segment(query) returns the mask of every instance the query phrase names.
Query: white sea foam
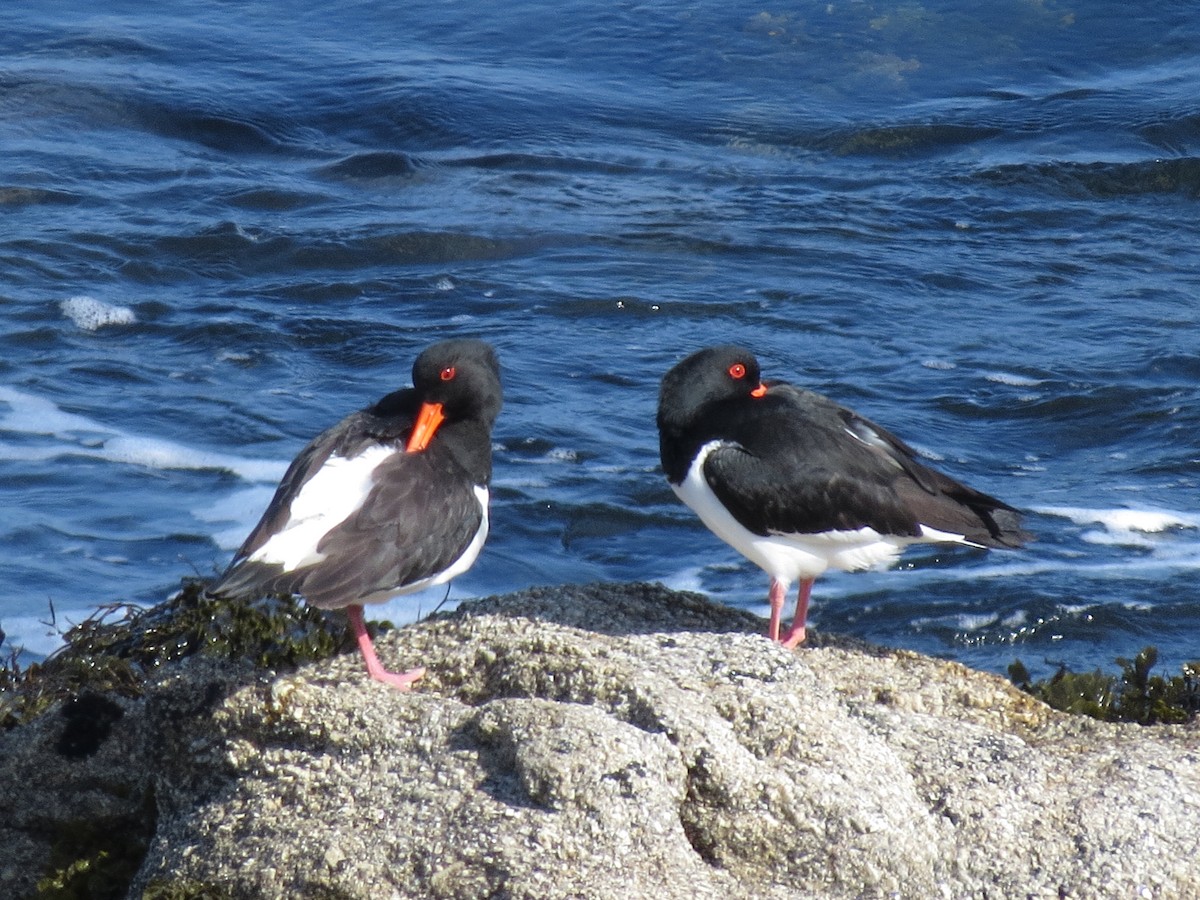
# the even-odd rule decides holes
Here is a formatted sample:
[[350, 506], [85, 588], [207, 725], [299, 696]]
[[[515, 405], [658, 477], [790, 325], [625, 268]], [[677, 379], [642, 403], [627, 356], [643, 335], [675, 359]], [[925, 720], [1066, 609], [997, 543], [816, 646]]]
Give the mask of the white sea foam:
[[1019, 387], [1032, 387], [1041, 384], [1042, 380], [1007, 372], [992, 372], [984, 375], [985, 380], [1010, 386]]
[[[217, 470], [231, 473], [245, 483], [215, 494], [207, 506], [180, 511], [196, 520], [223, 551], [238, 548], [269, 502], [275, 486], [287, 467], [286, 461], [249, 458], [191, 447], [167, 439], [133, 434], [89, 418], [64, 411], [48, 400], [7, 386], [0, 386], [0, 460], [37, 461], [68, 466], [71, 460], [92, 459], [124, 466], [135, 466], [158, 470]], [[32, 652], [41, 654], [57, 645], [57, 638], [40, 639], [34, 635], [36, 620], [25, 623], [5, 617], [2, 625], [16, 644], [23, 644]]]
[[26, 460], [47, 460], [67, 456], [90, 458], [157, 469], [215, 469], [228, 471], [249, 482], [277, 481], [286, 469], [286, 462], [256, 459], [192, 448], [170, 440], [132, 434], [85, 417], [63, 411], [50, 401], [6, 386], [0, 386], [0, 404], [8, 405], [7, 411], [0, 407], [0, 430], [29, 435], [46, 436], [54, 439], [54, 443], [39, 445], [10, 445], [0, 440], [0, 458]]
[[286, 471], [287, 463], [274, 460], [255, 459], [191, 448], [168, 440], [118, 434], [104, 443], [101, 457], [113, 462], [131, 464], [158, 469], [214, 469], [228, 471], [247, 481], [256, 482], [277, 482]]
[[28, 434], [64, 437], [71, 433], [78, 432], [102, 433], [112, 431], [107, 426], [103, 426], [85, 417], [65, 412], [50, 401], [43, 398], [21, 392], [6, 386], [0, 386], [0, 402], [7, 404], [9, 408], [7, 412], [0, 411], [0, 426], [7, 430]]
[[1195, 513], [1161, 509], [1130, 509], [1126, 508], [1102, 509], [1075, 507], [1042, 507], [1034, 511], [1041, 514], [1066, 518], [1080, 525], [1099, 525], [1113, 537], [1154, 534], [1180, 529], [1200, 529], [1200, 513]]
[[912, 619], [911, 625], [917, 630], [933, 627], [949, 628], [959, 632], [972, 633], [990, 628], [999, 622], [999, 616], [991, 613], [953, 613], [948, 615], [919, 617]]
[[1000, 624], [1005, 627], [1014, 630], [1021, 628], [1027, 623], [1029, 618], [1028, 613], [1024, 610], [1017, 610], [1001, 620]]
[[191, 511], [194, 518], [210, 526], [223, 526], [213, 531], [212, 539], [221, 550], [230, 551], [238, 549], [271, 501], [275, 488], [264, 484], [235, 490], [232, 494], [217, 498], [207, 507]]
[[669, 589], [677, 591], [701, 593], [705, 592], [702, 576], [704, 570], [698, 567], [692, 567], [679, 571], [661, 581]]
[[1145, 547], [1158, 558], [1188, 559], [1200, 555], [1200, 548], [1194, 540], [1168, 540], [1171, 534], [1200, 529], [1200, 514], [1175, 510], [1153, 509], [1088, 509], [1081, 506], [1045, 506], [1035, 511], [1042, 515], [1064, 517], [1081, 526], [1099, 526], [1084, 531], [1079, 537], [1090, 544], [1124, 547]]
[[62, 314], [73, 322], [80, 329], [91, 332], [107, 326], [133, 324], [137, 322], [136, 314], [131, 308], [107, 303], [87, 295], [77, 295], [64, 300], [59, 304]]

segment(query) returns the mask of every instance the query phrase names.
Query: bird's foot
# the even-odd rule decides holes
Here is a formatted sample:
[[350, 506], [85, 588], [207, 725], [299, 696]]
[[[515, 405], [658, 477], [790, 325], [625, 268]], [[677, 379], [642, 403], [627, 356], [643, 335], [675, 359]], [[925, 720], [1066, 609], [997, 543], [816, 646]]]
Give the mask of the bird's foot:
[[788, 649], [794, 649], [806, 641], [806, 623], [813, 578], [802, 580], [798, 591], [796, 611], [790, 628], [780, 642], [782, 646]]
[[368, 669], [372, 679], [382, 682], [402, 691], [407, 691], [411, 689], [414, 683], [421, 679], [426, 673], [425, 667], [420, 667], [401, 673], [392, 672], [382, 668], [375, 670]]
[[805, 642], [806, 638], [806, 628], [802, 626], [798, 629], [791, 629], [779, 643], [786, 649], [794, 649]]

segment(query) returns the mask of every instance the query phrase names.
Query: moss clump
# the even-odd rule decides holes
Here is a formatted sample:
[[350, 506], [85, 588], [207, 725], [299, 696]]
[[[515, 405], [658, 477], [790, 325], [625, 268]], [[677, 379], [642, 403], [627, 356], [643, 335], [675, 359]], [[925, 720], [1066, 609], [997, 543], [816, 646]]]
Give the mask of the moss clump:
[[1118, 658], [1117, 663], [1121, 668], [1120, 675], [1104, 675], [1099, 669], [1090, 673], [1073, 673], [1063, 666], [1051, 678], [1032, 682], [1027, 668], [1018, 660], [1008, 667], [1009, 678], [1017, 686], [1056, 709], [1113, 722], [1133, 722], [1143, 725], [1185, 723], [1195, 718], [1200, 711], [1200, 661], [1184, 664], [1180, 675], [1168, 677], [1150, 674], [1157, 661], [1157, 648], [1147, 647], [1132, 660]]
[[75, 698], [89, 692], [134, 697], [141, 695], [146, 678], [161, 665], [199, 652], [229, 660], [245, 660], [264, 668], [281, 669], [328, 657], [350, 647], [346, 629], [327, 614], [286, 596], [267, 597], [250, 603], [216, 599], [205, 594], [203, 581], [187, 580], [178, 594], [149, 610], [124, 604], [109, 605], [65, 633], [65, 645], [41, 663], [21, 668], [13, 657], [0, 668], [0, 727], [12, 727], [32, 719], [59, 700]]

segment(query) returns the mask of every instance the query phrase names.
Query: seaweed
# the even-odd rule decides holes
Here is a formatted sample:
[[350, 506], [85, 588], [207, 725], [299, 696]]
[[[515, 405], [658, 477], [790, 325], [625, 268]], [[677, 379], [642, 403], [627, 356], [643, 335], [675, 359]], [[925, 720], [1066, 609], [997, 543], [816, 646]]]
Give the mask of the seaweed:
[[1030, 674], [1019, 659], [1008, 667], [1009, 678], [1016, 686], [1058, 710], [1112, 722], [1133, 722], [1141, 725], [1180, 724], [1193, 721], [1200, 712], [1200, 660], [1184, 664], [1179, 675], [1167, 677], [1152, 673], [1158, 658], [1157, 648], [1148, 645], [1132, 660], [1120, 657], [1116, 661], [1121, 670], [1119, 674], [1107, 675], [1099, 671], [1075, 673], [1062, 664], [1056, 673], [1047, 679], [1032, 681]]
[[9, 728], [31, 720], [57, 702], [92, 694], [109, 694], [127, 697], [141, 697], [148, 677], [163, 665], [199, 652], [231, 661], [244, 660], [266, 669], [288, 669], [344, 651], [352, 645], [343, 624], [324, 611], [306, 606], [294, 596], [276, 595], [249, 602], [213, 598], [205, 593], [205, 581], [187, 578], [176, 595], [149, 609], [121, 603], [107, 604], [64, 634], [65, 644], [41, 662], [22, 667], [13, 653], [0, 667], [0, 727]]

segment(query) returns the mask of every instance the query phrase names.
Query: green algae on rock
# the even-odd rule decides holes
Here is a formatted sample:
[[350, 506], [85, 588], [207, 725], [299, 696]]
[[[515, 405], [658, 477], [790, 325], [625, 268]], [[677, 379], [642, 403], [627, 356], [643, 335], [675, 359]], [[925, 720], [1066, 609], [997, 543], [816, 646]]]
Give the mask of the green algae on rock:
[[334, 615], [308, 607], [295, 597], [275, 596], [248, 603], [235, 603], [206, 596], [204, 581], [186, 579], [177, 595], [149, 609], [123, 604], [110, 604], [64, 633], [65, 643], [43, 662], [21, 667], [14, 658], [0, 667], [0, 727], [10, 728], [34, 718], [58, 700], [105, 693], [126, 697], [141, 696], [146, 678], [163, 664], [197, 653], [230, 660], [243, 659], [265, 669], [290, 669], [307, 662], [324, 659], [351, 647], [344, 627]]

